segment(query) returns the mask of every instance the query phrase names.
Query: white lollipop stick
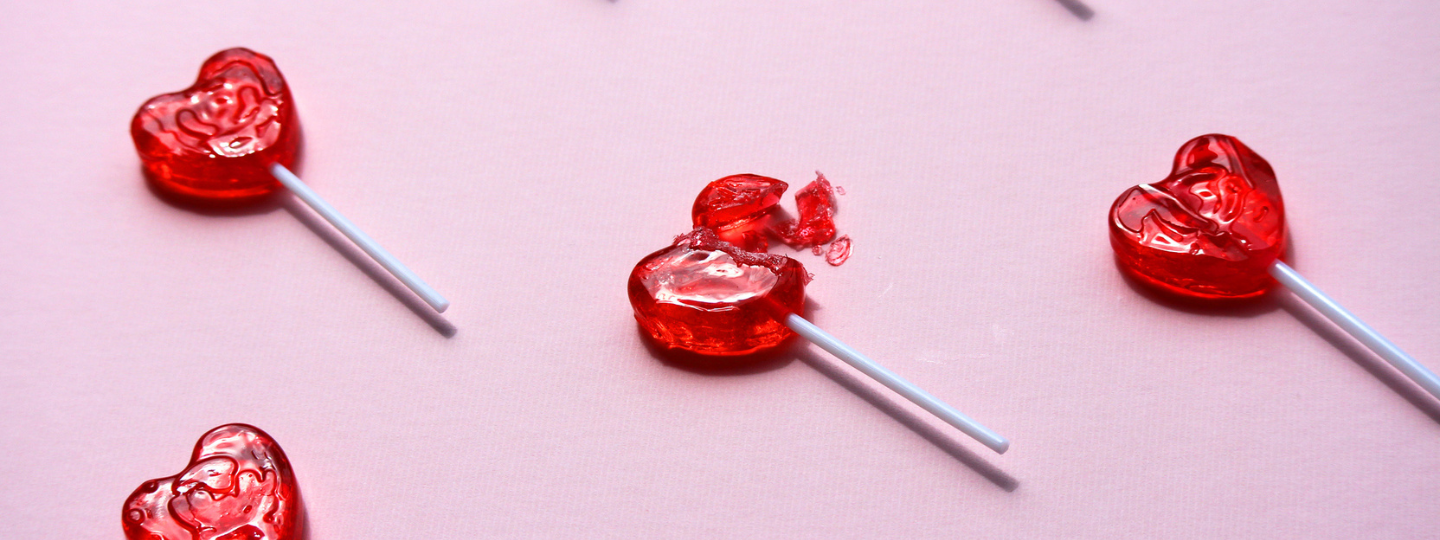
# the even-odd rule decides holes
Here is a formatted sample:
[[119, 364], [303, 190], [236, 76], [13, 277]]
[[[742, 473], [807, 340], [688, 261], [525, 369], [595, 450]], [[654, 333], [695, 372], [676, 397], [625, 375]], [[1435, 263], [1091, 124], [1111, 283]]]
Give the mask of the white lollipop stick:
[[274, 177], [314, 210], [438, 312], [444, 312], [449, 306], [449, 302], [407, 267], [325, 201], [287, 168], [280, 164], [271, 164], [271, 171]]
[[875, 362], [798, 315], [791, 312], [786, 319], [786, 325], [803, 337], [948, 423], [995, 451], [1002, 454], [1007, 451], [1011, 442]]
[[1433, 396], [1440, 400], [1440, 379], [1435, 374], [1345, 309], [1306, 280], [1291, 267], [1278, 260], [1270, 268], [1270, 274], [1303, 300], [1423, 388]]

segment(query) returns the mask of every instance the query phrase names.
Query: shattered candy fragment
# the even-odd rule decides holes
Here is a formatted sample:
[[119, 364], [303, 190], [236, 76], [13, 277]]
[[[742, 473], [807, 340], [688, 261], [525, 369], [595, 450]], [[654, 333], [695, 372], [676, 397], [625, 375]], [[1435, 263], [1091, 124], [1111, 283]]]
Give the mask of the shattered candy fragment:
[[132, 118], [131, 134], [148, 180], [162, 191], [195, 200], [236, 202], [257, 199], [280, 187], [267, 168], [275, 162], [292, 169], [301, 143], [290, 89], [271, 58], [244, 48], [233, 48], [217, 53], [204, 62], [195, 83], [185, 90], [150, 98]]
[[[787, 222], [778, 227], [780, 234], [787, 244], [797, 248], [809, 247], [814, 248], [831, 241], [836, 235], [836, 228], [834, 220], [835, 206], [835, 192], [828, 180], [821, 174], [817, 172], [817, 179], [796, 193], [795, 199], [799, 216], [798, 220]], [[817, 249], [816, 254], [821, 252]]]
[[1199, 298], [1247, 298], [1263, 294], [1276, 284], [1267, 269], [1284, 253], [1286, 234], [1283, 203], [1273, 170], [1265, 160], [1232, 136], [1213, 134], [1194, 138], [1178, 151], [1171, 176], [1155, 184], [1141, 184], [1126, 191], [1114, 202], [1109, 215], [1110, 240], [1121, 268], [1144, 283], [1172, 293]]
[[705, 355], [728, 356], [749, 354], [777, 346], [794, 334], [783, 322], [785, 314], [802, 312], [804, 301], [804, 286], [810, 278], [799, 262], [784, 256], [749, 252], [723, 241], [710, 229], [698, 227], [691, 232], [677, 238], [673, 245], [647, 256], [636, 265], [629, 278], [628, 293], [639, 326], [661, 346]]
[[177, 475], [148, 481], [135, 490], [125, 502], [122, 512], [122, 526], [127, 540], [300, 540], [302, 532], [302, 510], [297, 484], [285, 455], [273, 438], [259, 429], [245, 424], [230, 424], [215, 428], [201, 437], [185, 470]]
[[734, 175], [711, 182], [698, 196], [692, 208], [693, 226], [713, 229], [720, 239], [752, 252], [767, 252], [769, 247], [768, 236], [773, 235], [796, 249], [809, 248], [814, 255], [825, 255], [830, 263], [837, 266], [847, 260], [850, 246], [848, 239], [840, 245], [824, 246], [835, 238], [835, 196], [839, 189], [832, 186], [822, 173], [817, 172], [817, 179], [796, 194], [796, 203], [799, 217], [782, 219], [778, 204], [788, 185], [783, 181], [751, 174]]
[[851, 254], [851, 241], [848, 235], [837, 238], [829, 247], [825, 254], [825, 258], [828, 263], [833, 266], [838, 266], [847, 261]]
[[693, 226], [709, 228], [716, 231], [721, 239], [750, 251], [765, 252], [769, 246], [764, 233], [765, 222], [788, 187], [786, 183], [776, 179], [750, 174], [731, 175], [714, 181], [704, 188], [695, 201], [692, 210]]

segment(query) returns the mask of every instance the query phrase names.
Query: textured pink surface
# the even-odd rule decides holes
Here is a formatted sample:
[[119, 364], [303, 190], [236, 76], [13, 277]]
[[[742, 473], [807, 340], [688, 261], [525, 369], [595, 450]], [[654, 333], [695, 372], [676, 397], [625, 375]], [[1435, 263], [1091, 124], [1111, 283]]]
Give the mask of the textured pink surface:
[[[0, 3], [0, 102], [8, 104], [0, 137], [0, 254], [0, 506], [12, 538], [120, 538], [114, 511], [138, 482], [169, 470], [197, 433], [228, 421], [258, 424], [281, 441], [303, 481], [312, 540], [363, 538], [588, 537], [1421, 538], [1440, 527], [1440, 406], [1286, 296], [1244, 312], [1204, 313], [1159, 303], [1131, 288], [1115, 269], [1103, 219], [1117, 192], [1164, 176], [1177, 143], [1201, 133], [1226, 132], [1260, 149], [1283, 179], [1296, 268], [1419, 359], [1440, 368], [1440, 282], [1436, 282], [1440, 196], [1440, 3], [1087, 0], [1097, 15], [1084, 23], [1051, 0], [993, 2], [509, 1], [406, 7], [266, 2], [217, 17], [211, 5]], [[807, 287], [816, 323], [1014, 441], [1000, 457], [870, 386], [809, 345], [770, 371], [722, 375], [686, 372], [656, 360], [640, 341], [623, 288], [632, 264], [688, 225], [683, 212], [703, 183], [739, 170], [802, 179], [818, 168], [846, 189], [839, 219], [862, 242], [846, 266], [808, 265], [817, 278]], [[282, 65], [305, 123], [304, 179], [455, 302], [443, 318], [426, 315], [400, 288], [296, 206], [208, 216], [168, 205], [147, 190], [125, 128], [136, 105], [154, 93], [190, 84], [197, 60], [232, 45], [263, 51]]]

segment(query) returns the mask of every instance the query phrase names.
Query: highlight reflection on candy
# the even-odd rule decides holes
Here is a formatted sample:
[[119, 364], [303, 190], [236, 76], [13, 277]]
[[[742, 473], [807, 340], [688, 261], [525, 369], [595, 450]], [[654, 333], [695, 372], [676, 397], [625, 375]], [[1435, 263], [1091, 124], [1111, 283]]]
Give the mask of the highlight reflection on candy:
[[128, 540], [300, 540], [302, 531], [302, 508], [297, 484], [286, 456], [274, 439], [260, 429], [244, 424], [229, 424], [212, 429], [200, 438], [185, 470], [176, 475], [144, 482], [126, 501], [122, 511], [122, 527]]
[[[719, 362], [704, 362], [713, 368], [728, 363], [737, 366], [751, 361], [741, 357], [774, 348], [798, 334], [1000, 454], [1008, 449], [1009, 441], [823, 331], [802, 316], [809, 276], [799, 262], [785, 256], [766, 254], [761, 232], [776, 233], [765, 224], [784, 190], [784, 182], [754, 175], [735, 175], [710, 183], [691, 208], [696, 228], [676, 238], [672, 245], [644, 257], [630, 273], [627, 289], [636, 321], [646, 334], [663, 348], [719, 358]], [[786, 223], [787, 233], [802, 242], [829, 241], [834, 237], [833, 216], [834, 190], [822, 175], [796, 197], [801, 216], [799, 223]], [[826, 260], [837, 265], [849, 256], [849, 237], [842, 237], [830, 247]], [[725, 241], [720, 230], [743, 243], [758, 244], [758, 250], [749, 250]]]

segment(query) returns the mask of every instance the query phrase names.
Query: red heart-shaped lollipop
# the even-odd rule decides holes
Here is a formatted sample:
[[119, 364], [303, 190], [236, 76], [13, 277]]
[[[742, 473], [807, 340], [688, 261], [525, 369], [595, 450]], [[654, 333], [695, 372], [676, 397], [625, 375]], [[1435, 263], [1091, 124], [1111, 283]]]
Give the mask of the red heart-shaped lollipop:
[[787, 313], [800, 313], [803, 307], [808, 274], [799, 262], [784, 256], [749, 252], [723, 241], [710, 229], [698, 227], [690, 233], [677, 237], [673, 245], [647, 256], [636, 265], [629, 278], [628, 293], [639, 325], [657, 342], [666, 347], [705, 355], [722, 356], [745, 355], [776, 346], [795, 334], [782, 322]]
[[123, 529], [128, 540], [300, 540], [302, 529], [301, 506], [297, 484], [285, 454], [269, 435], [255, 427], [243, 424], [230, 424], [215, 428], [201, 437], [185, 470], [178, 475], [149, 481], [140, 486], [125, 502], [122, 518]]
[[1116, 200], [1109, 213], [1110, 240], [1123, 269], [1141, 281], [1162, 290], [1186, 296], [1211, 299], [1234, 299], [1260, 296], [1276, 284], [1268, 268], [1282, 256], [1287, 238], [1282, 198], [1271, 166], [1261, 157], [1232, 136], [1213, 134], [1193, 138], [1178, 151], [1171, 175], [1160, 182], [1132, 187]]
[[283, 77], [271, 58], [244, 48], [234, 48], [217, 53], [204, 62], [194, 85], [179, 92], [157, 96], [144, 103], [132, 119], [131, 134], [149, 179], [160, 189], [177, 195], [209, 201], [242, 201], [268, 195], [280, 186], [268, 168], [274, 162], [291, 169], [298, 153], [300, 137], [292, 97]]

